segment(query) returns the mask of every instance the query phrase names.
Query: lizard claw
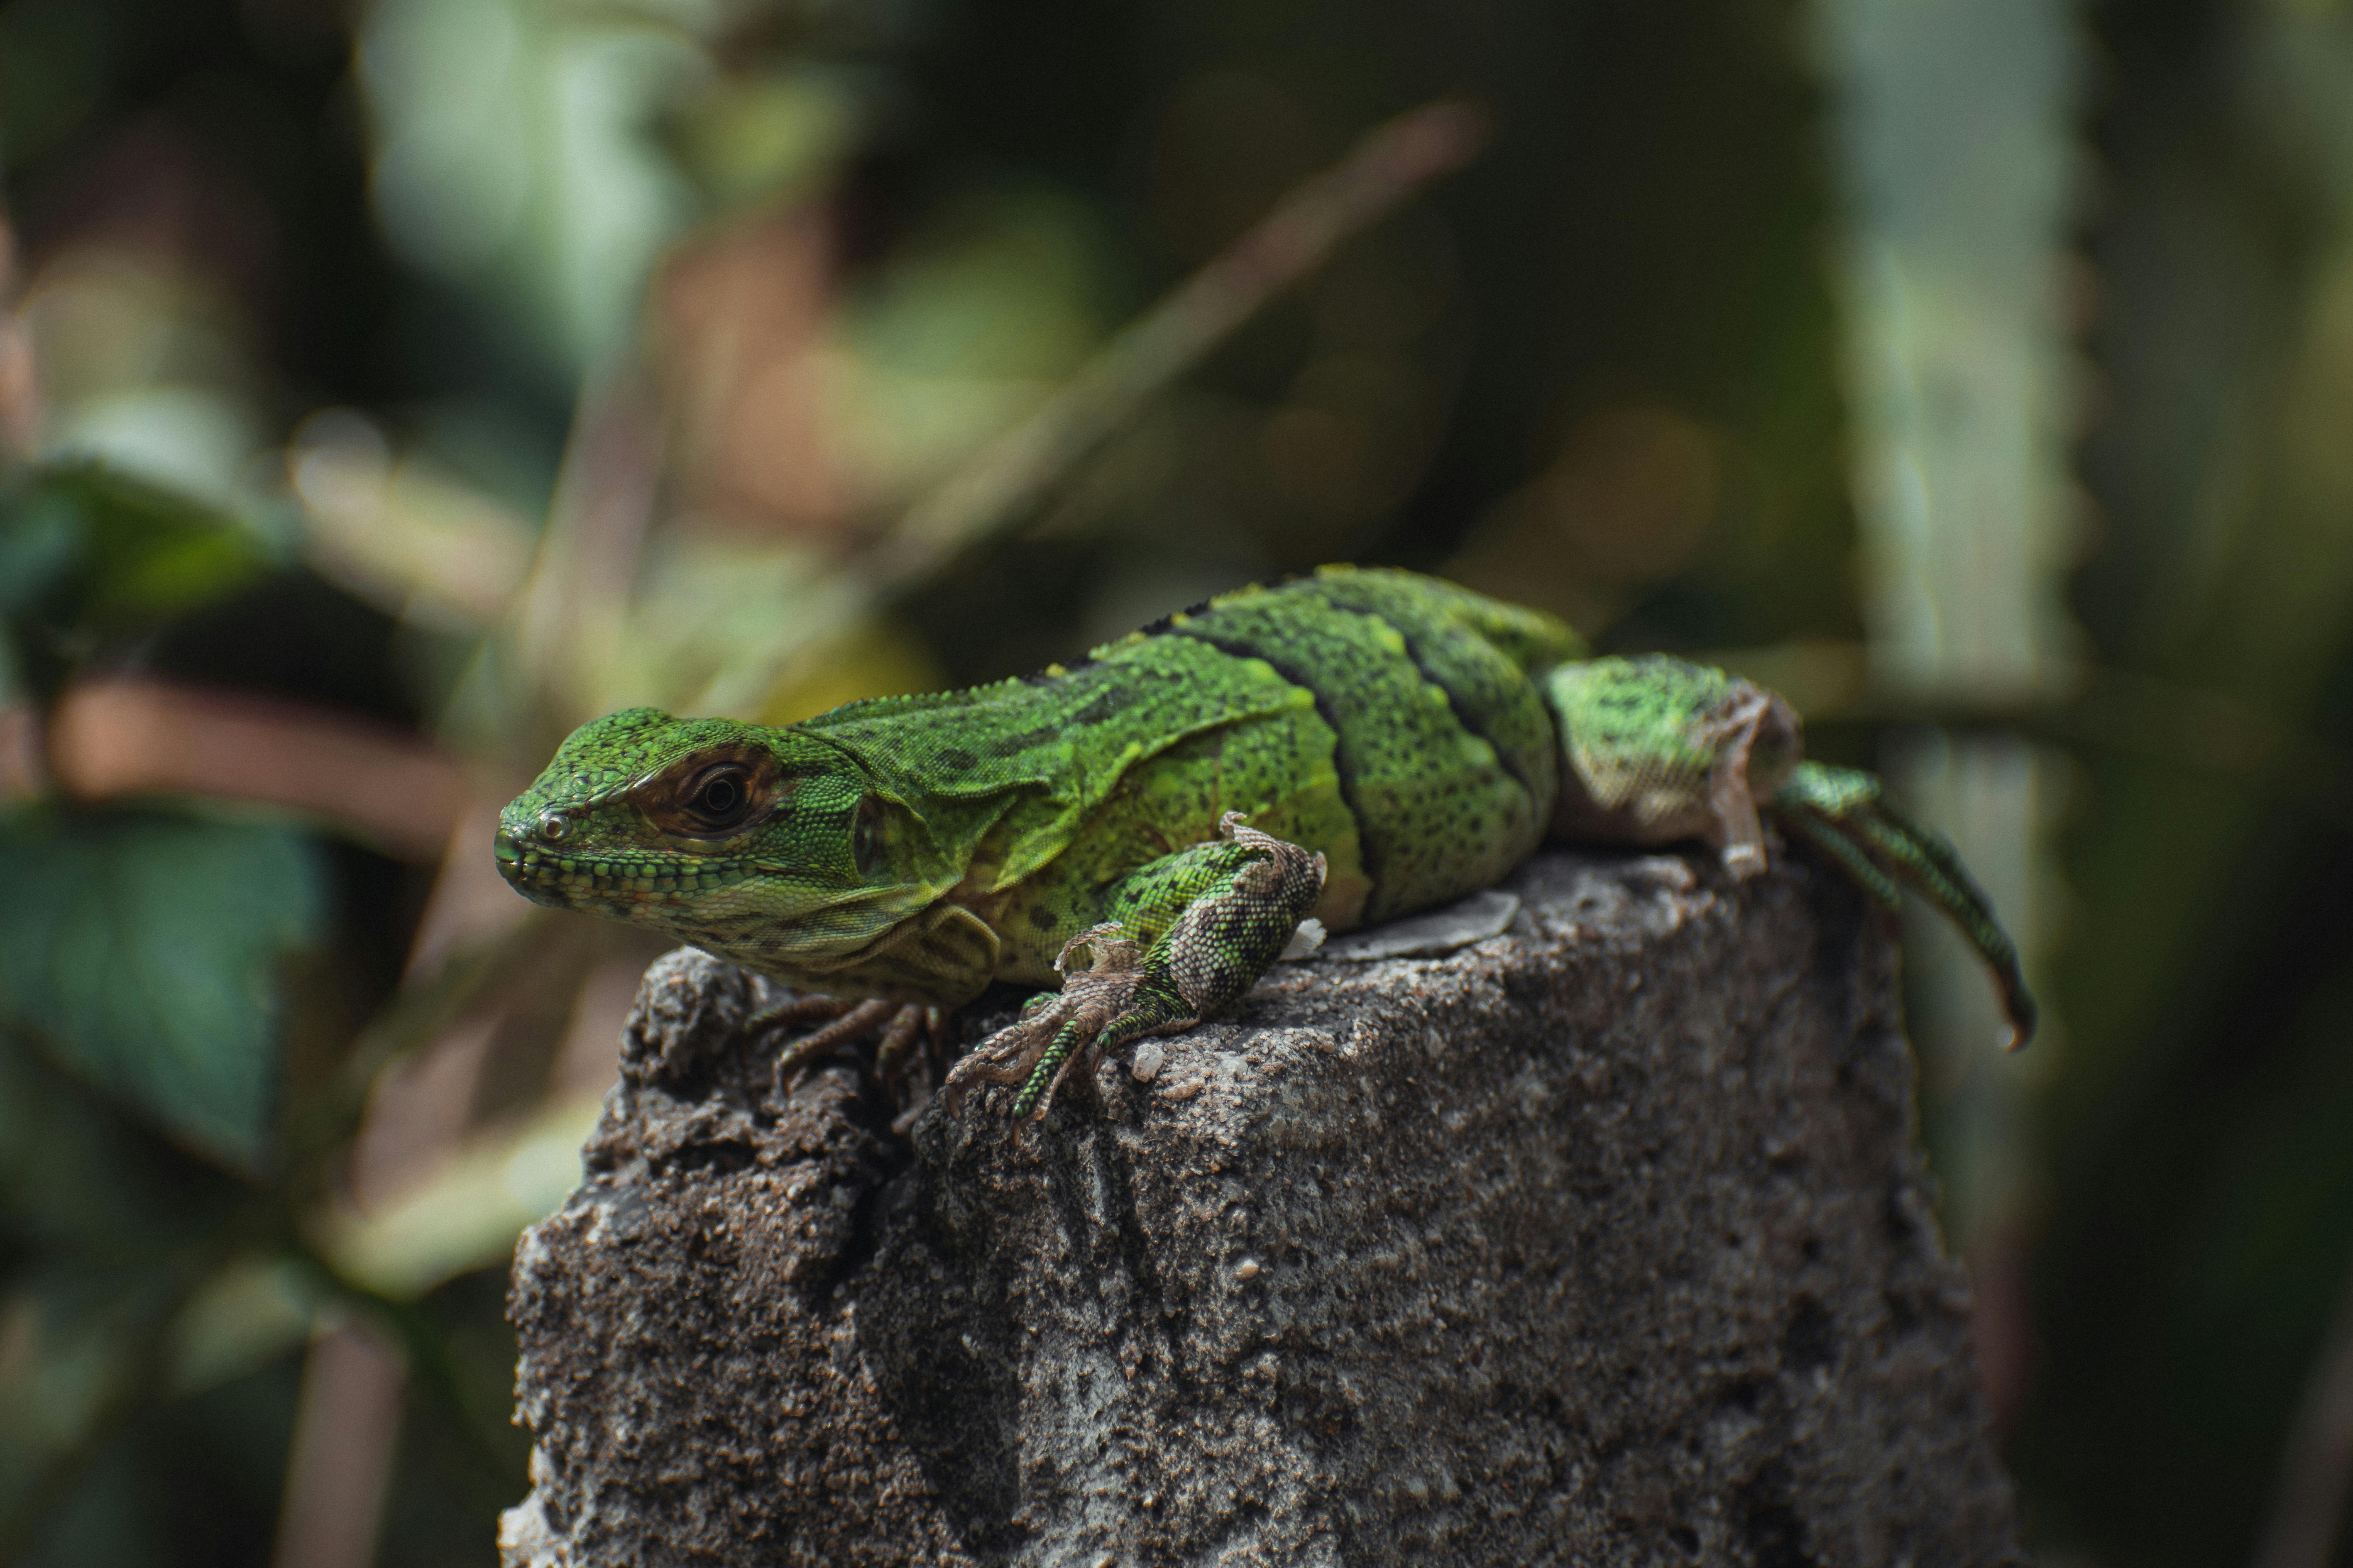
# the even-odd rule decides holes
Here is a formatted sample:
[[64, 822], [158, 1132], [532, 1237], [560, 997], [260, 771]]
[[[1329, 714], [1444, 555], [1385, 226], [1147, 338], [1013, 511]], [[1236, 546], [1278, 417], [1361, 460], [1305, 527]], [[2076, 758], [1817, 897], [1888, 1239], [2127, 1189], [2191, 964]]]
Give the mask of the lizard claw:
[[[1042, 1120], [1063, 1079], [1082, 1058], [1090, 1067], [1101, 1058], [1104, 1046], [1149, 1030], [1141, 1028], [1113, 1030], [1138, 1014], [1134, 1004], [1146, 978], [1140, 947], [1116, 923], [1104, 923], [1070, 939], [1054, 963], [1065, 978], [1062, 991], [1033, 1005], [1013, 1024], [976, 1047], [953, 1068], [942, 1093], [950, 1111], [979, 1083], [1022, 1083], [1014, 1114]], [[1094, 966], [1074, 972], [1068, 967], [1075, 952], [1092, 948]], [[1197, 1020], [1188, 1016], [1164, 1023], [1163, 1027], [1186, 1027]]]
[[[1240, 812], [1228, 812], [1218, 826], [1221, 841], [1184, 853], [1207, 858], [1215, 876], [1148, 949], [1127, 936], [1127, 928], [1114, 921], [1092, 927], [1066, 942], [1054, 965], [1064, 977], [1060, 993], [980, 1046], [951, 1072], [944, 1091], [951, 1108], [980, 1082], [1021, 1083], [1013, 1109], [1015, 1116], [1044, 1117], [1063, 1079], [1082, 1062], [1090, 1071], [1106, 1050], [1144, 1036], [1181, 1031], [1239, 999], [1283, 951], [1324, 884], [1325, 858], [1246, 826]], [[1080, 949], [1092, 950], [1092, 965], [1081, 971], [1069, 967]]]

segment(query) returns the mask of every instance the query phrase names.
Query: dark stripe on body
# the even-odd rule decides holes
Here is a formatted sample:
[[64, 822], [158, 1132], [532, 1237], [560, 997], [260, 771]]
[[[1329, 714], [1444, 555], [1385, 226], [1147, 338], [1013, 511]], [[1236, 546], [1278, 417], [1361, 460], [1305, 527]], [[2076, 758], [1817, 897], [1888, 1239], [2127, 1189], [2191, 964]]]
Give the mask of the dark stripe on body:
[[[1148, 638], [1162, 636], [1181, 629], [1175, 625], [1178, 620], [1198, 617], [1210, 613], [1213, 600], [1206, 599], [1163, 616], [1139, 628], [1135, 635]], [[1247, 592], [1249, 588], [1263, 584], [1248, 584], [1233, 592]]]
[[1283, 681], [1310, 694], [1316, 712], [1333, 736], [1335, 773], [1341, 800], [1357, 828], [1359, 866], [1367, 884], [1366, 902], [1369, 906], [1380, 889], [1383, 851], [1373, 837], [1371, 826], [1356, 797], [1356, 767], [1351, 756], [1346, 731], [1315, 683], [1283, 660], [1240, 640], [1219, 637], [1194, 626], [1163, 625], [1157, 635], [1181, 637], [1200, 642], [1231, 658], [1257, 660], [1270, 666]]
[[1271, 578], [1251, 580], [1162, 616], [1140, 628], [1139, 635], [1148, 637], [1186, 631], [1175, 622], [1212, 615], [1220, 600], [1239, 597], [1252, 598], [1275, 592], [1314, 578], [1318, 574], [1315, 568], [1308, 568], [1282, 573]]
[[1384, 612], [1362, 605], [1345, 604], [1320, 594], [1316, 596], [1333, 609], [1373, 618], [1390, 627], [1403, 642], [1407, 658], [1423, 679], [1444, 693], [1455, 722], [1467, 733], [1486, 742], [1495, 756], [1497, 766], [1520, 787], [1535, 810], [1541, 795], [1514, 761], [1510, 750], [1475, 719], [1473, 711], [1459, 692], [1438, 675], [1421, 651], [1413, 632]]

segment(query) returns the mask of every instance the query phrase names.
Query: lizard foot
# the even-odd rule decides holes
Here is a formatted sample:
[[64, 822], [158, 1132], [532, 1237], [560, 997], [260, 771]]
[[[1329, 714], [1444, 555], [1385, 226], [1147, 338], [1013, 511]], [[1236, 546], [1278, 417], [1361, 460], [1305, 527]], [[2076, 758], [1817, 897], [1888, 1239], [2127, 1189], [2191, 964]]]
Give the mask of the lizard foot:
[[2033, 1037], [2039, 1010], [2025, 984], [2017, 952], [1994, 915], [1989, 900], [1963, 867], [1957, 852], [1940, 836], [1903, 816], [1884, 800], [1879, 780], [1866, 773], [1809, 763], [1800, 764], [1772, 796], [1772, 805], [1784, 823], [1827, 853], [1863, 889], [1891, 910], [1900, 906], [1899, 882], [1913, 888], [1952, 920], [1992, 972], [2009, 1025], [2008, 1049], [2019, 1049]]
[[1545, 693], [1560, 725], [1566, 765], [1554, 814], [1554, 830], [1561, 837], [1607, 843], [1662, 845], [1694, 837], [1708, 841], [1736, 880], [1755, 877], [1767, 869], [1767, 846], [1757, 807], [1788, 777], [1802, 749], [1798, 717], [1782, 698], [1745, 679], [1664, 656], [1599, 659], [1561, 666], [1545, 676]]
[[[1064, 976], [1061, 992], [1038, 997], [1018, 1020], [979, 1046], [955, 1066], [944, 1089], [944, 1104], [951, 1110], [979, 1083], [1022, 1084], [1013, 1113], [1041, 1121], [1071, 1068], [1083, 1063], [1090, 1071], [1109, 1047], [1141, 1035], [1187, 1028], [1199, 1020], [1182, 1001], [1154, 986], [1140, 947], [1114, 922], [1106, 922], [1072, 937], [1057, 957], [1054, 968]], [[1092, 949], [1092, 966], [1073, 972], [1068, 965], [1081, 949]]]
[[[778, 1100], [786, 1096], [817, 1061], [845, 1046], [878, 1041], [874, 1060], [876, 1075], [895, 1092], [905, 1086], [913, 1047], [920, 1037], [927, 1037], [930, 1062], [945, 1061], [948, 1041], [945, 1009], [878, 1000], [856, 1001], [818, 994], [797, 996], [753, 1016], [745, 1024], [745, 1034], [769, 1037], [800, 1024], [821, 1023], [821, 1027], [787, 1044], [779, 1053], [774, 1068], [774, 1091]], [[928, 1100], [928, 1084], [914, 1086], [913, 1110]]]
[[[1240, 998], [1286, 949], [1322, 889], [1325, 874], [1324, 858], [1243, 825], [1240, 812], [1222, 816], [1218, 839], [1170, 858], [1163, 872], [1144, 881], [1143, 893], [1155, 897], [1185, 896], [1180, 911], [1148, 949], [1140, 947], [1118, 921], [1098, 925], [1071, 940], [1055, 961], [1064, 986], [956, 1065], [945, 1086], [951, 1107], [979, 1082], [1021, 1083], [1013, 1114], [1043, 1118], [1063, 1078], [1081, 1061], [1091, 1070], [1105, 1051], [1143, 1036], [1182, 1031]], [[1092, 967], [1072, 973], [1067, 965], [1082, 947], [1092, 952]]]

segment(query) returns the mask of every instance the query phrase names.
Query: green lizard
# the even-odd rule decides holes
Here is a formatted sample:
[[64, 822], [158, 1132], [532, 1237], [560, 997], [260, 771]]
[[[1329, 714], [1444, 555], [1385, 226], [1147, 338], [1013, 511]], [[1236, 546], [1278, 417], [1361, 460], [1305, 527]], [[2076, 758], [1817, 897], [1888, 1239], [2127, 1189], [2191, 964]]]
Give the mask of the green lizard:
[[1136, 1037], [1187, 1028], [1245, 994], [1310, 920], [1335, 931], [1388, 920], [1493, 885], [1546, 837], [1638, 846], [1704, 839], [1736, 879], [1763, 869], [1768, 847], [1760, 810], [1819, 847], [1883, 905], [1908, 883], [1952, 918], [1992, 968], [2019, 1045], [2035, 1022], [2012, 946], [1949, 846], [1890, 809], [1872, 775], [1801, 762], [1798, 719], [1778, 696], [1720, 672], [1662, 657], [1589, 659], [1577, 635], [1556, 619], [1403, 571], [1332, 567], [1276, 585], [1242, 588], [1132, 634], [1079, 663], [971, 690], [861, 701], [781, 729], [631, 709], [582, 726], [502, 816], [495, 846], [501, 871], [529, 899], [650, 925], [818, 996], [770, 1021], [837, 1018], [788, 1052], [783, 1071], [864, 1032], [881, 1030], [885, 1077], [896, 1071], [920, 1030], [996, 979], [1062, 989], [956, 1064], [950, 1099], [982, 1082], [1020, 1083], [1013, 1111], [1043, 1116], [1063, 1072]]

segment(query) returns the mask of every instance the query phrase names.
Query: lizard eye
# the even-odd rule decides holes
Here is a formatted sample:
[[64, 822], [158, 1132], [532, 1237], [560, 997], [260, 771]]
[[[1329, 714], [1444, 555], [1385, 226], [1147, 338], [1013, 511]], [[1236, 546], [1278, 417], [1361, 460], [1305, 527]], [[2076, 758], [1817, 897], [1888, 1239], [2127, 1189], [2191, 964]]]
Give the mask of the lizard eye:
[[751, 816], [754, 804], [749, 772], [740, 764], [726, 762], [705, 770], [691, 781], [683, 794], [683, 810], [696, 826], [713, 831], [724, 831], [740, 826]]

